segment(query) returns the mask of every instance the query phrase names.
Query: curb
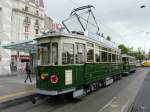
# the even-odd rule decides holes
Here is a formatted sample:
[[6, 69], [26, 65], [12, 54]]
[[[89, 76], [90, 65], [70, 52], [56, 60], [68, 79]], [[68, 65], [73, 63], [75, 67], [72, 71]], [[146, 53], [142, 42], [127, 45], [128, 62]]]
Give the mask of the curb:
[[33, 97], [36, 97], [38, 95], [36, 94], [32, 94], [30, 95], [18, 98], [11, 100], [0, 103], [0, 110], [3, 109], [5, 109], [13, 106], [27, 102], [31, 101]]
[[0, 78], [11, 77], [17, 76], [17, 74], [7, 74], [3, 75], [0, 75]]

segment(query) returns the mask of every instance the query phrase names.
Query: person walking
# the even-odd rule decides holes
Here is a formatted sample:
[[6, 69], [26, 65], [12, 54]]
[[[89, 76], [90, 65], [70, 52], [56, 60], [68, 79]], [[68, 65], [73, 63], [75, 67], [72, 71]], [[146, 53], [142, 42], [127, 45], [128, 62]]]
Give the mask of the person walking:
[[28, 79], [28, 77], [30, 81], [32, 84], [31, 75], [31, 68], [29, 64], [30, 63], [26, 63], [26, 64], [25, 68], [26, 72], [27, 75], [25, 80], [24, 83], [26, 83], [26, 82]]

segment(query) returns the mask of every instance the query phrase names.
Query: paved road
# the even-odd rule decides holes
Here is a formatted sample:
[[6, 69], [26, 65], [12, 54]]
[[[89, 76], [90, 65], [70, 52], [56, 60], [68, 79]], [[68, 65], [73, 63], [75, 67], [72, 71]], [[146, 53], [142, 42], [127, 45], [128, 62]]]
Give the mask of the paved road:
[[143, 83], [138, 93], [132, 106], [131, 105], [131, 109], [130, 112], [150, 112], [150, 71], [145, 78]]
[[[44, 101], [38, 101], [38, 103], [34, 105], [30, 102], [27, 102], [10, 108], [0, 111], [3, 112], [120, 112], [124, 109], [126, 104], [129, 103], [130, 99], [132, 100], [137, 93], [141, 86], [144, 79], [146, 75], [150, 70], [149, 68], [141, 68], [136, 71], [137, 72], [127, 77], [125, 77], [121, 80], [116, 82], [110, 86], [106, 88], [103, 88], [85, 97], [83, 100], [79, 101], [75, 101], [65, 102], [65, 103], [61, 100], [57, 100], [47, 99]], [[117, 109], [121, 109], [121, 111], [119, 110]], [[117, 101], [117, 105], [116, 103]]]

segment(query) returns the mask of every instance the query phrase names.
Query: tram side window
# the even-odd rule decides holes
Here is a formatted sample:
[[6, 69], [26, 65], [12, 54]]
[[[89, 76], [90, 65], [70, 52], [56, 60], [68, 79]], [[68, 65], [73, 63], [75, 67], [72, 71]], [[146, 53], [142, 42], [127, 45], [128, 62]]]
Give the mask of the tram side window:
[[120, 57], [121, 56], [117, 55], [117, 62], [121, 62]]
[[100, 60], [101, 57], [100, 56], [100, 47], [99, 46], [95, 46], [96, 50], [95, 48], [95, 60], [96, 62], [100, 62], [101, 58]]
[[99, 51], [95, 51], [95, 58], [96, 62], [100, 62], [100, 52]]
[[112, 54], [112, 62], [116, 62], [116, 55], [114, 54]]
[[74, 48], [73, 44], [65, 43], [63, 45], [62, 58], [62, 64], [74, 64]]
[[87, 54], [87, 62], [93, 62], [94, 60], [94, 49], [88, 49]]
[[125, 57], [123, 57], [122, 60], [123, 63], [127, 63], [127, 61]]
[[101, 55], [102, 53], [102, 62], [107, 62], [107, 52], [102, 51]]
[[93, 44], [89, 43], [87, 43], [87, 62], [93, 62], [94, 60], [94, 51]]
[[81, 64], [85, 62], [85, 45], [83, 44], [76, 44], [76, 50], [75, 54], [76, 60], [76, 64]]
[[113, 61], [112, 60], [112, 54], [110, 52], [108, 55], [109, 62]]
[[58, 63], [58, 43], [52, 43], [52, 63], [53, 65], [57, 65]]

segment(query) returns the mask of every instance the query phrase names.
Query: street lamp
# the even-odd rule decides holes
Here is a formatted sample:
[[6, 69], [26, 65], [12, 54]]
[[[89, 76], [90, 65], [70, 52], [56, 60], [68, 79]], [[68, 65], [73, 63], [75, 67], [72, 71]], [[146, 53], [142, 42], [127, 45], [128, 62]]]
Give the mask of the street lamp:
[[141, 8], [145, 8], [147, 6], [143, 5], [141, 6], [139, 7]]

